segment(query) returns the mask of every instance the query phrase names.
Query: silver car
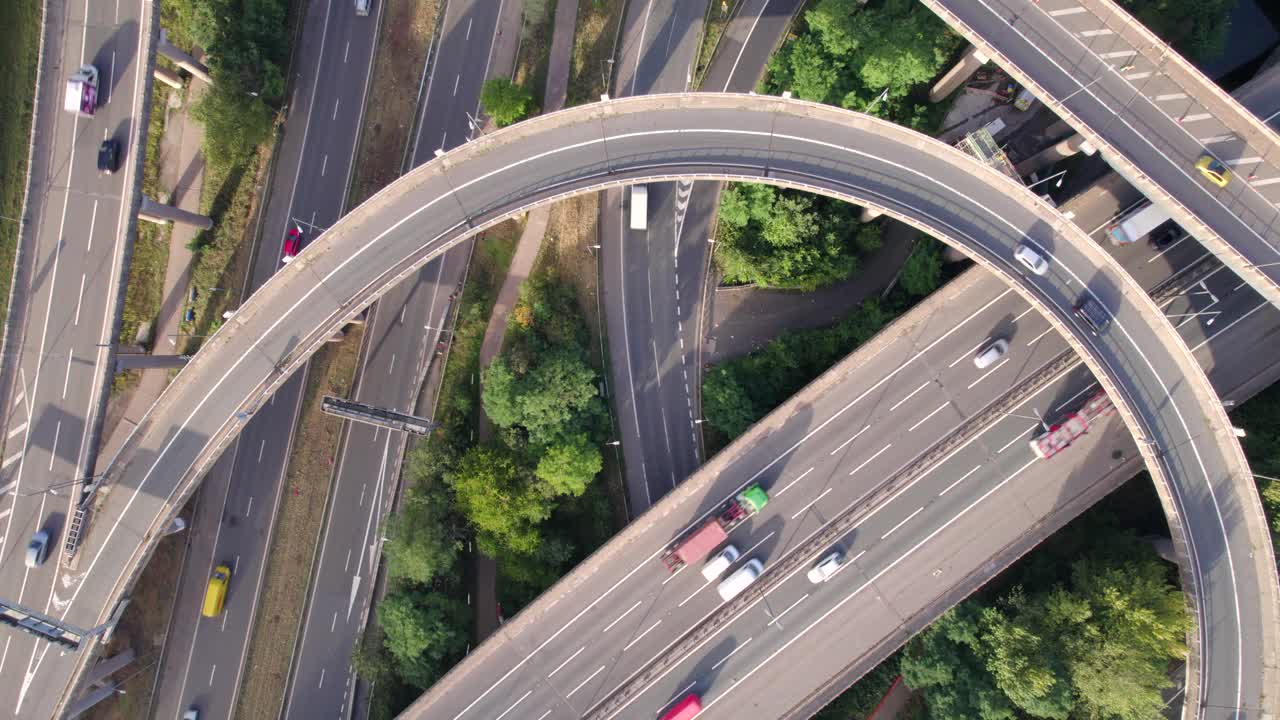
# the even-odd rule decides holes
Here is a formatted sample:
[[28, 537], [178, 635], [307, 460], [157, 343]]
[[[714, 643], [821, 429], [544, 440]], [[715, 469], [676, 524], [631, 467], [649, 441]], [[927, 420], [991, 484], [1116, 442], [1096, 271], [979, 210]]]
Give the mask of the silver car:
[[1049, 266], [1049, 262], [1042, 254], [1029, 244], [1025, 243], [1020, 243], [1014, 251], [1014, 257], [1031, 272], [1038, 276], [1044, 275], [1047, 271]]
[[999, 361], [1006, 353], [1009, 347], [1008, 341], [1002, 338], [998, 338], [983, 346], [974, 357], [974, 365], [979, 369], [984, 369]]
[[32, 537], [27, 547], [25, 559], [25, 565], [29, 568], [35, 568], [41, 565], [46, 561], [48, 554], [50, 536], [47, 530], [39, 530]]
[[810, 569], [807, 575], [810, 582], [816, 584], [824, 583], [832, 577], [839, 569], [843, 565], [844, 559], [843, 553], [839, 551], [833, 551], [824, 557]]

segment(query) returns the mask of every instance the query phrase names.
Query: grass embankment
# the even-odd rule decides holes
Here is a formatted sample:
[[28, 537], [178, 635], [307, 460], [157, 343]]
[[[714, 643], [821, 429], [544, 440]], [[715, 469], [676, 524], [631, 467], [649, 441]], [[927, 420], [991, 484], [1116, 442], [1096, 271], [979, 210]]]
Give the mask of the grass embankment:
[[319, 406], [323, 395], [348, 397], [355, 378], [363, 326], [351, 326], [344, 341], [324, 345], [311, 359], [298, 422], [276, 519], [249, 646], [235, 718], [274, 718], [278, 714], [288, 678], [290, 662], [307, 595], [315, 552], [319, 539], [343, 421], [323, 413]]
[[[154, 349], [158, 344], [168, 342], [167, 338], [155, 337], [157, 317], [163, 300], [163, 289], [169, 253], [172, 225], [161, 225], [139, 220], [129, 268], [119, 338], [121, 345], [133, 344], [144, 327], [147, 331], [146, 349]], [[162, 200], [172, 189], [162, 187], [160, 181], [161, 145], [166, 123], [169, 100], [175, 90], [157, 81], [153, 86], [152, 100], [146, 140], [146, 155], [143, 166], [142, 191], [146, 196]], [[113, 379], [112, 394], [116, 394], [136, 385], [141, 376], [139, 370], [118, 372]]]
[[513, 74], [512, 81], [528, 90], [535, 99], [535, 103], [540, 104], [545, 96], [546, 78], [553, 32], [556, 0], [526, 0], [522, 17], [521, 40]]
[[570, 75], [567, 86], [566, 108], [598, 101], [601, 94], [607, 92], [611, 78], [612, 59], [626, 4], [624, 0], [580, 0], [575, 27]]
[[[700, 90], [706, 72], [712, 62], [717, 45], [728, 25], [729, 21], [741, 0], [726, 0], [722, 2], [715, 0], [710, 0], [704, 19], [703, 31], [693, 76], [694, 80], [692, 87]], [[705, 88], [710, 91], [719, 91], [723, 88]]]
[[[364, 327], [350, 325], [345, 340], [324, 346], [309, 362], [306, 389], [287, 467], [286, 485], [277, 516], [247, 658], [236, 718], [274, 717], [283, 699], [314, 568], [315, 553], [321, 537], [327, 501], [340, 444], [342, 422], [321, 412], [320, 403], [324, 394], [349, 398], [356, 379]], [[379, 39], [352, 184], [348, 192], [348, 206], [355, 206], [399, 177], [404, 150], [409, 141], [416, 110], [417, 83], [431, 37], [438, 8], [437, 2], [416, 3], [399, 0], [387, 3]]]
[[[19, 233], [19, 222], [27, 180], [28, 149], [30, 141], [37, 59], [40, 37], [41, 2], [37, 0], [9, 0], [0, 4], [0, 26], [7, 29], [5, 42], [0, 45], [0, 64], [7, 70], [0, 74], [0, 321], [6, 320]], [[60, 108], [46, 108], [44, 112], [59, 112]]]

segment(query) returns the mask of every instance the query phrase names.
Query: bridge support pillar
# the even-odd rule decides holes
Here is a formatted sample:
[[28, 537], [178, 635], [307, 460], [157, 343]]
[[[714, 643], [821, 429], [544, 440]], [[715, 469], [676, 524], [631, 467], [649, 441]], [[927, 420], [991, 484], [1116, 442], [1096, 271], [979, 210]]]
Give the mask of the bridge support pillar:
[[211, 218], [174, 207], [160, 204], [147, 196], [143, 196], [138, 218], [144, 220], [158, 224], [166, 224], [170, 222], [192, 225], [204, 229], [209, 229], [213, 223]]
[[987, 63], [989, 59], [977, 47], [970, 45], [955, 64], [946, 72], [930, 90], [929, 98], [930, 102], [935, 103], [942, 101], [969, 79], [978, 68]]
[[171, 44], [167, 39], [165, 30], [161, 28], [160, 37], [157, 47], [158, 52], [203, 81], [211, 84], [212, 80], [208, 72], [208, 68], [198, 61], [191, 55]]
[[1091, 156], [1096, 150], [1084, 137], [1077, 133], [1040, 152], [1017, 165], [1016, 170], [1020, 175], [1025, 176], [1060, 160], [1082, 151]]
[[883, 214], [881, 211], [868, 207], [863, 207], [859, 216], [859, 221], [864, 223], [873, 221]]
[[181, 89], [183, 85], [181, 77], [175, 72], [166, 68], [156, 65], [153, 70], [153, 77], [158, 80], [175, 89]]

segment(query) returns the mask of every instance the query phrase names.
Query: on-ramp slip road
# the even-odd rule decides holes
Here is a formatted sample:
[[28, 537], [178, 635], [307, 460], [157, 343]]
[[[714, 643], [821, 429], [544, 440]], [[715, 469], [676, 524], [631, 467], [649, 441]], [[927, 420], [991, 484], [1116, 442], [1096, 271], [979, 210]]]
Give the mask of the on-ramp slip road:
[[[699, 94], [690, 96], [651, 96], [586, 106], [551, 114], [474, 141], [415, 171], [348, 215], [261, 289], [207, 344], [172, 384], [108, 475], [113, 487], [87, 544], [86, 586], [96, 592], [73, 597], [63, 616], [81, 623], [110, 613], [101, 600], [118, 597], [152, 546], [155, 533], [245, 419], [337, 326], [447, 246], [533, 204], [620, 183], [681, 177], [759, 181], [800, 187], [871, 206], [954, 242], [1007, 281], [1080, 350], [1131, 426], [1151, 443], [1142, 449], [1156, 481], [1175, 492], [1174, 517], [1200, 554], [1191, 571], [1215, 616], [1203, 619], [1209, 700], [1218, 708], [1260, 704], [1263, 670], [1271, 651], [1267, 634], [1243, 631], [1274, 626], [1275, 604], [1268, 552], [1249, 553], [1249, 532], [1264, 532], [1252, 488], [1238, 445], [1200, 367], [1141, 288], [1079, 231], [1016, 184], [954, 150], [910, 131], [846, 111], [792, 100], [752, 96]], [[516, 618], [450, 675], [459, 677], [518, 629], [526, 643], [574, 625], [540, 622], [548, 609], [592, 622], [631, 598], [651, 596], [649, 583], [613, 591], [652, 566], [643, 558], [658, 554], [677, 530], [720, 498], [706, 496], [720, 466], [714, 461]], [[448, 716], [484, 702], [489, 709], [518, 686], [511, 682], [498, 696], [447, 680], [427, 699]], [[1017, 275], [1009, 255], [1026, 238], [1054, 256], [1054, 270], [1039, 280]], [[1085, 289], [1110, 309], [1111, 329], [1091, 337], [1073, 319], [1070, 308]], [[535, 652], [502, 675], [501, 686], [535, 656], [539, 667], [549, 664]], [[516, 680], [530, 693], [547, 689], [538, 679], [520, 675]], [[682, 629], [668, 625], [650, 639], [657, 643]], [[1215, 506], [1236, 522], [1225, 524]]]

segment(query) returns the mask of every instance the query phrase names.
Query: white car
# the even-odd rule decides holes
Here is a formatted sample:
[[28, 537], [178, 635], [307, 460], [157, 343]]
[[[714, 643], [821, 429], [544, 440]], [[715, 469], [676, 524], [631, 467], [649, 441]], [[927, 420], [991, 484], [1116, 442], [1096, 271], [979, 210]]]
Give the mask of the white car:
[[1047, 272], [1049, 265], [1048, 260], [1033, 247], [1025, 243], [1020, 243], [1015, 250], [1014, 257], [1029, 270], [1036, 275], [1041, 276]]
[[975, 366], [979, 369], [984, 369], [992, 365], [1001, 359], [1005, 355], [1009, 348], [1009, 344], [1007, 340], [1002, 338], [998, 338], [982, 347], [975, 356], [974, 361]]
[[816, 584], [820, 584], [825, 582], [831, 578], [842, 565], [844, 561], [844, 555], [839, 551], [834, 551], [823, 558], [810, 569], [807, 575], [810, 582]]
[[732, 544], [727, 546], [708, 561], [702, 569], [702, 574], [707, 581], [711, 582], [724, 573], [740, 556], [739, 550]]

